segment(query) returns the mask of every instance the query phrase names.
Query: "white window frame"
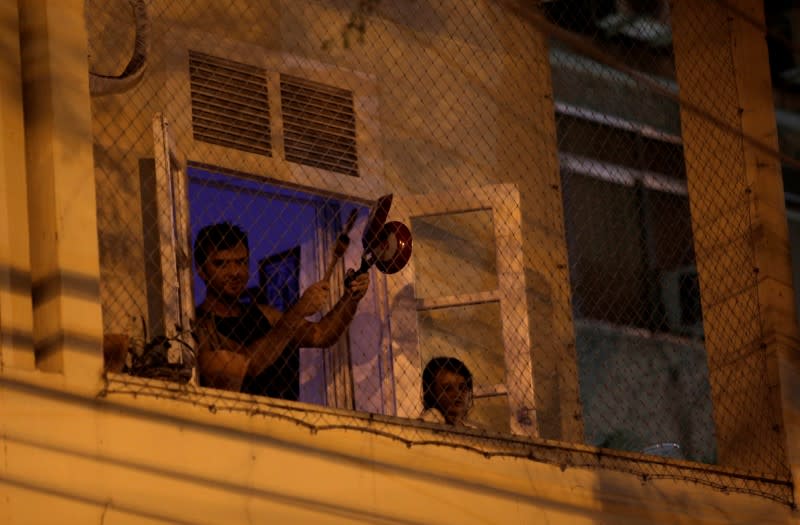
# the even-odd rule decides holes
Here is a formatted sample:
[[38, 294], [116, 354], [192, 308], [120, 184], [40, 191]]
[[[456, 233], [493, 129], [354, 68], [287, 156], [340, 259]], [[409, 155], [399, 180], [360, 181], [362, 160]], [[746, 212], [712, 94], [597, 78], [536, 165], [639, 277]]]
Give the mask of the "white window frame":
[[[162, 282], [161, 291], [163, 303], [163, 319], [164, 335], [169, 338], [177, 338], [193, 348], [195, 343], [189, 333], [194, 315], [194, 303], [192, 289], [192, 262], [190, 246], [190, 232], [188, 202], [188, 184], [185, 166], [176, 152], [170, 134], [169, 124], [163, 114], [158, 113], [153, 118], [155, 190], [157, 212], [157, 224], [160, 253], [160, 266]], [[168, 360], [175, 363], [181, 362], [182, 354], [180, 347], [176, 345], [168, 349]]]
[[[507, 393], [510, 411], [510, 427], [513, 434], [538, 437], [535, 398], [535, 388], [532, 362], [522, 245], [520, 194], [513, 184], [497, 184], [448, 192], [416, 195], [395, 195], [391, 215], [411, 227], [413, 217], [460, 213], [479, 210], [490, 210], [493, 216], [498, 284], [494, 290], [443, 297], [420, 299], [414, 294], [415, 266], [424, 262], [412, 257], [409, 267], [399, 273], [387, 276], [389, 304], [395, 305], [389, 313], [392, 329], [396, 336], [392, 338], [394, 361], [395, 396], [397, 400], [397, 415], [413, 418], [418, 416], [422, 409], [422, 367], [419, 342], [418, 312], [427, 309], [496, 302], [500, 304], [506, 376], [503, 384], [488, 386], [487, 391], [476, 391], [475, 396]], [[413, 300], [408, 300], [409, 288]]]

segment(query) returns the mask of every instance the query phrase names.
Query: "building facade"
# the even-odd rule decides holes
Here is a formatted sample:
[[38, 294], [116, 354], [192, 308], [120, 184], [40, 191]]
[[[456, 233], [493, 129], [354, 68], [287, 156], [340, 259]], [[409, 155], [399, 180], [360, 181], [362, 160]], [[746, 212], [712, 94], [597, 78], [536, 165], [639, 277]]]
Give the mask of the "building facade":
[[[423, 2], [410, 6], [311, 0], [300, 2], [103, 2], [18, 0], [2, 7], [5, 54], [1, 78], [0, 251], [0, 426], [2, 438], [2, 523], [228, 523], [269, 521], [296, 523], [684, 523], [794, 523], [798, 457], [797, 336], [786, 217], [765, 42], [756, 29], [718, 5], [674, 0], [670, 8], [682, 158], [674, 181], [646, 163], [615, 170], [579, 158], [587, 136], [564, 140], [567, 118], [577, 131], [592, 115], [568, 101], [545, 19], [522, 2]], [[290, 402], [210, 389], [183, 382], [111, 372], [102, 354], [111, 334], [147, 340], [156, 335], [182, 337], [202, 289], [192, 282], [190, 240], [204, 217], [251, 224], [252, 250], [265, 268], [273, 256], [296, 249], [300, 289], [320, 278], [343, 213], [356, 208], [362, 230], [367, 206], [385, 192], [395, 194], [391, 217], [409, 223], [416, 243], [411, 265], [392, 276], [372, 271], [372, 295], [362, 305], [345, 341], [329, 350], [300, 353], [301, 402]], [[687, 226], [660, 233], [692, 252], [699, 284], [704, 341], [675, 340], [694, 357], [679, 360], [681, 377], [703, 377], [707, 399], [671, 416], [704, 411], [707, 431], [665, 435], [647, 398], [665, 387], [661, 379], [641, 379], [642, 390], [596, 388], [604, 374], [641, 374], [618, 355], [659, 351], [634, 343], [593, 339], [604, 314], [619, 307], [575, 304], [581, 285], [603, 279], [589, 263], [576, 275], [570, 241], [603, 261], [609, 244], [569, 238], [570, 210], [579, 210], [604, 173], [630, 177], [630, 186], [656, 203], [649, 209], [690, 219]], [[462, 357], [475, 373], [475, 407], [485, 431], [460, 430], [419, 422], [421, 367], [441, 352]], [[616, 410], [637, 417], [648, 442], [699, 439], [714, 457], [666, 458], [609, 442]], [[655, 249], [652, 267], [615, 269], [620, 275], [681, 269], [692, 260], [673, 260]], [[647, 152], [675, 142], [662, 130], [638, 132], [657, 141], [636, 143]], [[302, 240], [285, 245], [252, 229], [273, 225]], [[735, 5], [758, 18], [760, 2], [740, 0]], [[608, 203], [607, 215], [617, 216], [624, 200]], [[635, 118], [619, 118], [616, 129], [624, 131]], [[633, 328], [659, 332], [652, 324], [632, 322]], [[670, 358], [650, 358], [659, 371]], [[350, 251], [345, 262], [352, 267], [360, 259]], [[291, 229], [305, 220], [313, 232]], [[323, 146], [307, 137], [333, 137]], [[269, 211], [247, 216], [247, 206]], [[342, 291], [343, 270], [332, 286]]]

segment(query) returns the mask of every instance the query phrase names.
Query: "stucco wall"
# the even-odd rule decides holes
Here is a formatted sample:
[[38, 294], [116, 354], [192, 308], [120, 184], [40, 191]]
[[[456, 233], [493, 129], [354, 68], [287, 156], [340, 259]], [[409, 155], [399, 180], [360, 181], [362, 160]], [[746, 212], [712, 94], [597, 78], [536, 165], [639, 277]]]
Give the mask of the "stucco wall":
[[6, 374], [0, 384], [0, 403], [2, 407], [0, 461], [0, 522], [10, 525], [44, 523], [84, 524], [183, 523], [354, 523], [443, 524], [447, 523], [582, 524], [732, 523], [749, 524], [798, 523], [788, 506], [755, 496], [728, 494], [695, 484], [666, 480], [643, 481], [637, 476], [609, 471], [561, 467], [525, 459], [487, 458], [472, 451], [435, 446], [408, 446], [393, 440], [356, 430], [325, 430], [315, 433], [286, 420], [210, 411], [164, 400], [123, 397], [95, 399], [54, 387], [49, 376]]

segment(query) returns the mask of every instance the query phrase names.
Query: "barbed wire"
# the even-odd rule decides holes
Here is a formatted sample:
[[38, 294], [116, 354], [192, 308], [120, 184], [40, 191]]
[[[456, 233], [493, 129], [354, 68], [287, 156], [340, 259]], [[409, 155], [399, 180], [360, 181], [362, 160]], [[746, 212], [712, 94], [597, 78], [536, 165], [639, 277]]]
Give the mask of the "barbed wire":
[[[482, 444], [489, 445], [493, 439], [499, 440], [505, 446], [519, 445], [525, 452], [502, 451], [452, 441], [460, 434], [465, 435], [472, 433], [469, 429], [454, 430], [422, 422], [414, 422], [415, 427], [424, 428], [434, 434], [442, 434], [442, 440], [426, 439], [410, 439], [368, 426], [382, 424], [408, 426], [407, 422], [371, 416], [367, 420], [367, 425], [343, 424], [309, 425], [308, 420], [290, 414], [316, 411], [297, 405], [283, 408], [289, 414], [259, 409], [246, 413], [251, 416], [260, 416], [288, 421], [313, 432], [343, 430], [368, 433], [409, 446], [439, 446], [470, 451], [485, 457], [511, 457], [559, 465], [562, 469], [592, 466], [597, 462], [620, 460], [632, 464], [649, 463], [668, 469], [698, 470], [718, 474], [720, 481], [692, 480], [698, 484], [733, 492], [747, 492], [723, 480], [728, 477], [774, 485], [791, 490], [791, 483], [784, 480], [745, 475], [734, 470], [721, 467], [649, 457], [618, 451], [597, 449], [549, 441], [535, 443], [500, 435], [482, 439]], [[98, 399], [4, 376], [0, 382], [6, 389], [44, 397], [57, 401], [91, 406], [102, 411], [178, 424], [183, 427], [211, 430], [231, 436], [251, 440], [259, 437], [248, 432], [236, 430], [226, 425], [201, 421], [172, 412], [168, 413], [116, 401], [109, 397], [118, 394], [105, 390], [100, 393]], [[639, 477], [644, 481], [659, 479], [675, 478], [670, 474], [643, 474], [631, 465], [625, 472]], [[584, 457], [586, 464], [565, 462], [563, 456], [552, 456], [547, 450], [564, 452]], [[159, 399], [155, 387], [142, 395]], [[106, 378], [111, 382], [125, 382], [124, 375]], [[786, 502], [773, 493], [765, 491], [762, 496]], [[25, 442], [22, 438], [17, 439], [12, 434], [4, 434], [3, 439]], [[357, 417], [357, 413], [349, 412], [346, 416]], [[36, 444], [53, 448], [52, 444]], [[171, 389], [172, 385], [164, 384], [165, 388]]]

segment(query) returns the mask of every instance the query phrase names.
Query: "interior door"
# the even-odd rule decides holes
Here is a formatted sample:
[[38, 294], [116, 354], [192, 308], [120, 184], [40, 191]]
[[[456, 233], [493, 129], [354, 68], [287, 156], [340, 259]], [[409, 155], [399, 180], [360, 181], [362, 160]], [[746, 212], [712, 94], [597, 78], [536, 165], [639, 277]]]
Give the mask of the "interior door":
[[466, 189], [454, 192], [413, 195], [395, 195], [390, 219], [403, 221], [413, 233], [413, 254], [409, 266], [397, 274], [387, 276], [397, 415], [414, 418], [422, 411], [422, 369], [432, 357], [456, 357], [465, 363], [473, 374], [474, 402], [469, 418], [488, 430], [533, 436], [537, 435], [536, 415], [522, 248], [520, 198], [516, 186], [505, 184]]

